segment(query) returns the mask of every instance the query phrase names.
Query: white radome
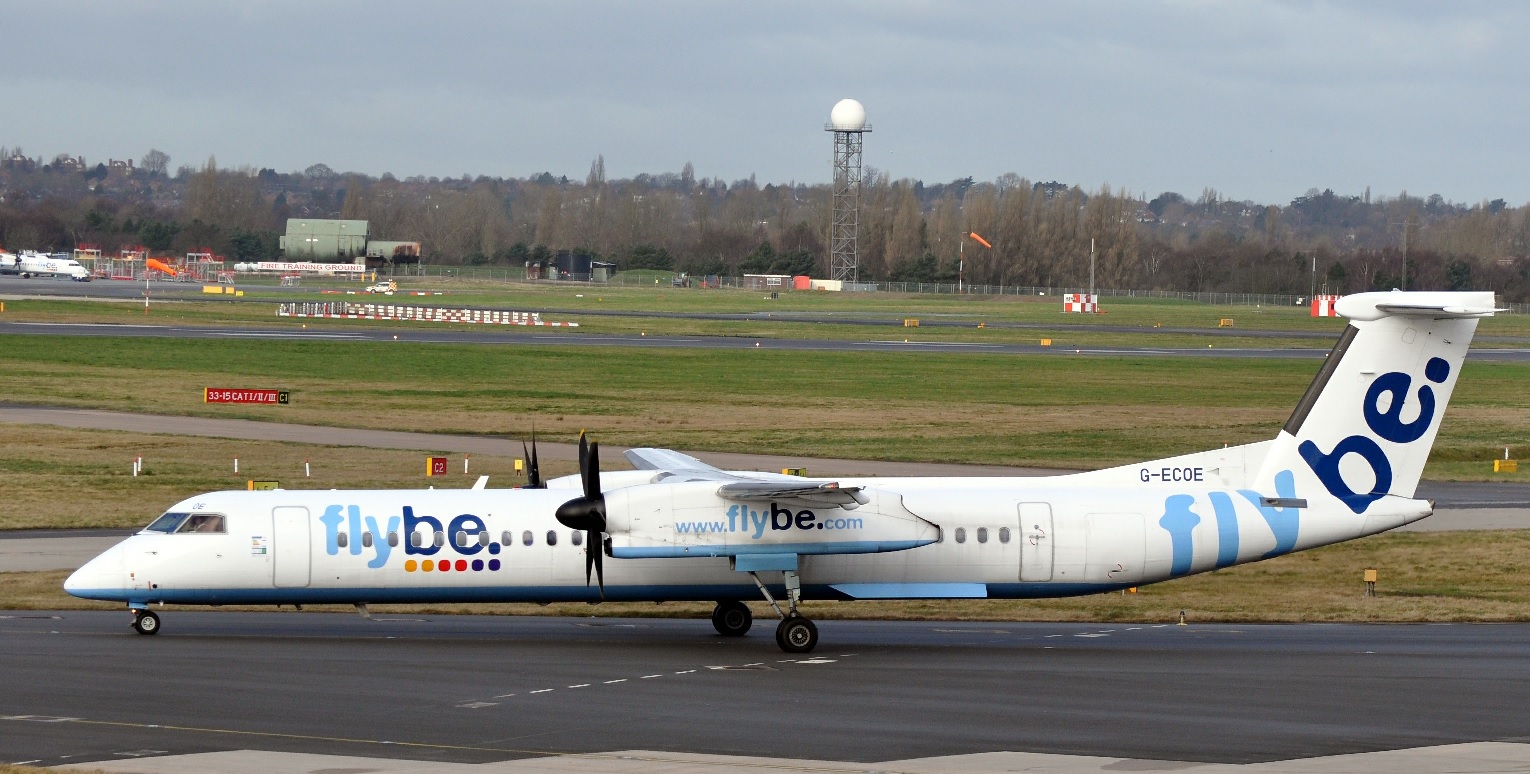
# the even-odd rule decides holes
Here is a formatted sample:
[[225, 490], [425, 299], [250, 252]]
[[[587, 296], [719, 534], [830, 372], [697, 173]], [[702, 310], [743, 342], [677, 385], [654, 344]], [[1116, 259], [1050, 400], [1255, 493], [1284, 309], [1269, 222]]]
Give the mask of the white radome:
[[844, 99], [835, 104], [831, 111], [830, 122], [835, 131], [862, 131], [866, 125], [866, 112], [864, 106], [855, 99]]

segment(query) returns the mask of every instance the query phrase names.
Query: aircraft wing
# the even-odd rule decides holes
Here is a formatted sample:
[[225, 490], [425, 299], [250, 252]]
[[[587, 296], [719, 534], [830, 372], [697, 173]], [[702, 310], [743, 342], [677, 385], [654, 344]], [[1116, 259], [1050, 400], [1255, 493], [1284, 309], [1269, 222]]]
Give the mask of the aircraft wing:
[[795, 476], [762, 472], [741, 473], [722, 470], [691, 456], [667, 449], [635, 448], [623, 452], [624, 456], [636, 469], [661, 471], [656, 481], [683, 482], [715, 481], [719, 483], [718, 496], [731, 500], [792, 500], [818, 504], [832, 504], [852, 509], [870, 501], [859, 487], [841, 487], [837, 482], [802, 478]]
[[634, 448], [623, 451], [623, 456], [637, 469], [642, 470], [679, 471], [686, 470], [722, 472], [721, 470], [698, 459], [669, 449], [645, 448]]

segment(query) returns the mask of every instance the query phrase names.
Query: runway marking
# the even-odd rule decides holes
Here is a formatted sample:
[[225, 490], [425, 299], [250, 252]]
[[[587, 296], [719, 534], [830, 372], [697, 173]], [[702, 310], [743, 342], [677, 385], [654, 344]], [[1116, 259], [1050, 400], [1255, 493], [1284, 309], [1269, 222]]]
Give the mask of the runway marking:
[[53, 723], [72, 722], [81, 720], [80, 718], [72, 717], [49, 716], [37, 715], [13, 715], [11, 716], [0, 716], [0, 720], [31, 722]]
[[662, 674], [652, 674], [650, 675], [646, 675], [641, 677], [640, 679], [649, 679], [662, 677]]
[[812, 658], [814, 659], [801, 660], [795, 663], [802, 664], [822, 664], [837, 663], [837, 659], [817, 658]]
[[459, 708], [476, 709], [486, 707], [497, 706], [498, 702], [475, 701], [456, 705]]
[[586, 683], [587, 684], [581, 684], [571, 685], [567, 687], [570, 689], [578, 689], [583, 688], [590, 687], [590, 684]]
[[692, 669], [688, 670], [673, 672], [677, 675], [693, 673], [697, 671], [696, 669]]
[[538, 689], [540, 690], [535, 690], [528, 692], [533, 695], [538, 694], [554, 691], [556, 689]]
[[491, 698], [499, 699], [512, 697], [518, 695], [514, 693], [510, 693], [508, 694], [498, 695]]
[[613, 684], [625, 682], [627, 681], [627, 678], [622, 678], [618, 679], [604, 681], [603, 685], [604, 684]]
[[1105, 637], [1109, 635], [1105, 633], [1077, 633], [1072, 636], [1083, 638], [1094, 638]]

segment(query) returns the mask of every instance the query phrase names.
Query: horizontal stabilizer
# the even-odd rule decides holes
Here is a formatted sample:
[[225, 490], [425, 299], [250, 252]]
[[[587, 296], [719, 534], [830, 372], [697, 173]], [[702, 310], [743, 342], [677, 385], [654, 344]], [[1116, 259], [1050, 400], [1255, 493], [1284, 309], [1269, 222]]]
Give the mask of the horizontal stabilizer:
[[1494, 305], [1495, 298], [1491, 292], [1412, 292], [1392, 291], [1362, 293], [1342, 297], [1336, 303], [1334, 309], [1340, 316], [1359, 321], [1377, 320], [1387, 316], [1411, 317], [1433, 319], [1461, 319], [1487, 317], [1501, 310]]

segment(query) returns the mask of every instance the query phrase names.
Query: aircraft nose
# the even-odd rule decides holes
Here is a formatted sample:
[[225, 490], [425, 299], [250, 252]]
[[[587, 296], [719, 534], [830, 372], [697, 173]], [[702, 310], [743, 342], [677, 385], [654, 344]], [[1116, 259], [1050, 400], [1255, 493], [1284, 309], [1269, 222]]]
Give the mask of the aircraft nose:
[[121, 593], [125, 587], [123, 552], [120, 546], [115, 546], [86, 563], [69, 576], [64, 583], [64, 590], [71, 595], [84, 598], [106, 598], [101, 594], [113, 592]]

